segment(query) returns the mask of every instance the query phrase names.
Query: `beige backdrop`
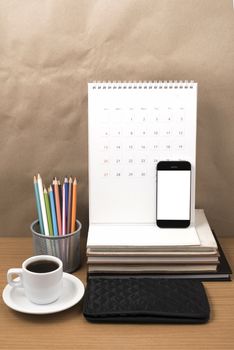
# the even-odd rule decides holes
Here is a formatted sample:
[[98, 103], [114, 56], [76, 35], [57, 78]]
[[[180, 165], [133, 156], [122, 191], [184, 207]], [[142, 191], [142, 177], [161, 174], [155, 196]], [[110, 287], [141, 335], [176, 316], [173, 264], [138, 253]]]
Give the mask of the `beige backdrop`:
[[0, 235], [29, 235], [29, 225], [36, 215], [32, 177], [39, 171], [47, 184], [53, 176], [75, 175], [79, 178], [78, 205], [79, 218], [85, 225], [85, 233], [88, 222], [88, 180], [87, 157], [87, 81], [94, 80], [194, 80], [199, 83], [197, 149], [197, 179], [196, 206], [204, 208], [212, 226], [219, 235], [233, 235], [234, 217], [234, 121], [233, 117], [234, 103], [233, 93], [234, 85], [233, 67], [234, 57], [234, 12], [231, 0], [92, 0], [0, 0]]

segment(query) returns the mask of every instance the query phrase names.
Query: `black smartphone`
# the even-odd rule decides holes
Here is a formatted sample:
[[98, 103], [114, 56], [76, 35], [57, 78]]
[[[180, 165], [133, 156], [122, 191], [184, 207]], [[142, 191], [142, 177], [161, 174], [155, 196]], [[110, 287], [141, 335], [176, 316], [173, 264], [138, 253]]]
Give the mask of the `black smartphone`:
[[185, 228], [190, 225], [191, 209], [191, 164], [187, 161], [161, 161], [157, 164], [156, 189], [156, 224], [161, 228]]

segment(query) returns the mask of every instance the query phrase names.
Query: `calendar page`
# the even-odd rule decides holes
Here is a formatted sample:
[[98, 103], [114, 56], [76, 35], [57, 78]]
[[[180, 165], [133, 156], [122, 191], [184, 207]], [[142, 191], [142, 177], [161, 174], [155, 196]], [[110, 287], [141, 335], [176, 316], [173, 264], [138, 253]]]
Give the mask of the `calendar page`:
[[190, 162], [192, 167], [191, 192], [191, 222], [194, 222], [195, 202], [195, 170], [196, 148], [196, 122], [197, 84], [192, 82], [154, 82], [150, 83], [89, 83], [88, 88], [89, 148], [89, 199], [90, 223], [143, 224], [151, 224], [156, 222], [156, 165], [159, 160], [186, 160]]

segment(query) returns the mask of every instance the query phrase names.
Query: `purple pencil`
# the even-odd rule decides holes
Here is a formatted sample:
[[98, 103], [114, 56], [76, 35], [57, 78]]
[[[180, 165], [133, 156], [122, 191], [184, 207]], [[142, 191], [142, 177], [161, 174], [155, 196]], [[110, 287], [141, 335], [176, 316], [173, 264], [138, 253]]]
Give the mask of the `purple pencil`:
[[65, 235], [66, 233], [66, 207], [65, 192], [65, 184], [63, 184], [62, 191], [63, 199], [62, 204], [63, 202], [62, 207], [62, 234]]

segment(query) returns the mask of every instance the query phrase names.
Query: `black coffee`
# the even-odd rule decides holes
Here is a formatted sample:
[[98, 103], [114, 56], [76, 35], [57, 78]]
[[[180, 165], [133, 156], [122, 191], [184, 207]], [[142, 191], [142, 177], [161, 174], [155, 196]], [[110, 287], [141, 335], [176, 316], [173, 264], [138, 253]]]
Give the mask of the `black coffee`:
[[58, 269], [59, 265], [58, 263], [53, 261], [47, 260], [39, 260], [31, 263], [26, 266], [26, 269], [32, 272], [39, 273], [45, 273], [53, 271], [57, 269]]

